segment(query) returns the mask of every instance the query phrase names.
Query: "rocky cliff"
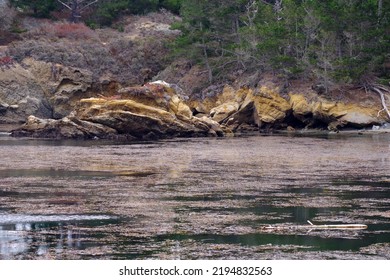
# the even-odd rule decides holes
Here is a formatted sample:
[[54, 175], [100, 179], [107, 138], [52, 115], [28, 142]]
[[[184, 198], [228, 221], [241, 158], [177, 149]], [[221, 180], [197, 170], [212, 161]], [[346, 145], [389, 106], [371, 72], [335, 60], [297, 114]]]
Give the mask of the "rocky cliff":
[[292, 130], [310, 128], [337, 130], [348, 128], [364, 128], [382, 124], [388, 121], [377, 96], [369, 95], [363, 98], [361, 92], [358, 98], [347, 98], [337, 101], [306, 90], [282, 91], [277, 83], [261, 80], [254, 86], [233, 87], [227, 84], [221, 92], [210, 96], [189, 99], [185, 92], [176, 86], [160, 81], [133, 87], [123, 87], [108, 80], [101, 79], [98, 84], [93, 83], [92, 73], [86, 70], [29, 59], [24, 59], [22, 64], [15, 64], [1, 69], [0, 82], [0, 124], [24, 123], [20, 128], [13, 131], [12, 135], [19, 136], [54, 138], [112, 138], [135, 139], [153, 139], [169, 137], [220, 136], [237, 132], [280, 129]]
[[69, 114], [73, 109], [77, 101], [89, 95], [92, 85], [92, 75], [88, 70], [62, 66], [64, 65], [43, 62], [29, 58], [24, 59], [22, 63], [16, 63], [0, 69], [0, 123], [24, 123], [29, 115], [34, 115], [41, 118], [60, 118]]
[[33, 116], [29, 116], [26, 123], [11, 133], [15, 136], [22, 136], [46, 138], [94, 139], [99, 138], [134, 140], [138, 139], [143, 140], [173, 137], [218, 136], [222, 136], [223, 132], [218, 123], [206, 118], [200, 118], [194, 117], [190, 109], [169, 85], [163, 82], [155, 82], [144, 86], [124, 88], [119, 91], [117, 95], [105, 98], [91, 98], [79, 100], [74, 110], [67, 116], [60, 119], [43, 119]]
[[[260, 85], [255, 88], [250, 88], [246, 87], [236, 90], [230, 86], [226, 86], [221, 94], [212, 100], [205, 101], [206, 104], [214, 103], [215, 107], [211, 108], [209, 114], [210, 118], [225, 126], [233, 131], [250, 130], [256, 129], [267, 131], [271, 129], [290, 129], [288, 130], [315, 128], [333, 130], [360, 128], [370, 128], [375, 125], [379, 125], [388, 121], [387, 115], [381, 109], [379, 97], [370, 96], [360, 101], [355, 98], [355, 100], [336, 101], [322, 97], [312, 92], [311, 94], [289, 92], [283, 96], [279, 93], [280, 89], [274, 84]], [[195, 103], [195, 107], [200, 105]]]

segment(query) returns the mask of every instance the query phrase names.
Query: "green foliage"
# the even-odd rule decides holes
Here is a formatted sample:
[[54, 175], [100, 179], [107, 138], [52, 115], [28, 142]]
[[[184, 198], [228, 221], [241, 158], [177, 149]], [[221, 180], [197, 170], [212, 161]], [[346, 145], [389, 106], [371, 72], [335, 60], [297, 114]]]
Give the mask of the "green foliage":
[[[95, 28], [99, 26], [108, 26], [121, 15], [126, 14], [144, 14], [159, 10], [160, 8], [164, 8], [174, 13], [178, 14], [181, 8], [182, 0], [100, 0], [95, 4], [88, 7], [90, 15], [85, 17], [85, 21], [90, 28]], [[56, 0], [10, 0], [11, 5], [31, 14], [36, 17], [50, 17], [51, 12], [65, 10], [67, 9]]]
[[390, 46], [390, 2], [382, 0], [331, 0], [327, 1], [315, 0], [285, 0], [281, 1], [245, 0], [203, 0], [197, 1], [183, 0], [181, 4], [181, 14], [183, 21], [180, 26], [176, 26], [182, 31], [182, 36], [178, 38], [175, 47], [175, 52], [180, 53], [179, 49], [204, 48], [207, 52], [197, 51], [199, 58], [216, 61], [215, 65], [221, 64], [225, 61], [236, 61], [236, 66], [245, 70], [252, 68], [273, 70], [282, 74], [288, 79], [300, 76], [314, 77], [325, 83], [341, 81], [353, 82], [368, 74], [385, 75], [383, 64], [389, 60]]
[[[223, 71], [261, 69], [275, 71], [287, 79], [299, 77], [314, 77], [319, 81], [328, 84], [339, 81], [353, 82], [372, 74], [389, 78], [388, 67], [384, 64], [389, 64], [390, 56], [390, 2], [385, 0], [282, 0], [115, 0], [99, 0], [96, 4], [89, 7], [89, 16], [84, 19], [90, 28], [110, 25], [123, 14], [143, 14], [163, 8], [181, 15], [183, 21], [175, 23], [172, 27], [181, 31], [181, 35], [171, 47], [174, 55], [186, 57], [207, 66], [210, 73], [219, 73], [222, 77]], [[48, 17], [53, 10], [64, 8], [55, 0], [10, 0], [10, 4], [38, 17]]]
[[95, 25], [96, 24], [108, 26], [121, 15], [126, 14], [147, 14], [145, 13], [156, 11], [161, 8], [164, 8], [173, 12], [177, 14], [180, 10], [182, 0], [118, 0], [114, 1], [110, 0], [104, 0], [99, 2], [94, 18]]
[[96, 16], [94, 17], [96, 22], [93, 24], [110, 25], [124, 10], [125, 12], [128, 7], [128, 0], [120, 0], [116, 1], [108, 1], [104, 2], [98, 6], [96, 13]]
[[56, 8], [56, 1], [54, 0], [11, 0], [9, 1], [12, 6], [13, 6], [32, 13], [33, 16], [38, 17], [49, 17], [51, 12]]
[[159, 1], [157, 0], [132, 0], [128, 1], [128, 8], [131, 14], [141, 14], [149, 12], [156, 11], [158, 7]]
[[159, 2], [159, 6], [160, 8], [164, 8], [176, 14], [179, 14], [183, 0], [161, 0], [157, 2]]

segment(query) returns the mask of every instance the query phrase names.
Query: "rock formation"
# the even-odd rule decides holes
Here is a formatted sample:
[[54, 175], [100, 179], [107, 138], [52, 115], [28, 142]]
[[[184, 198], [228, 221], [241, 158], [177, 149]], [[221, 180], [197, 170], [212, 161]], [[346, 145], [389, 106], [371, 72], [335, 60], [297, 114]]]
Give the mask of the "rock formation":
[[222, 136], [223, 132], [218, 123], [210, 120], [194, 117], [190, 109], [169, 85], [163, 82], [147, 84], [141, 87], [131, 87], [120, 90], [117, 95], [109, 98], [95, 98], [81, 99], [78, 103], [76, 109], [66, 117], [58, 120], [48, 119], [40, 119], [31, 115], [23, 126], [11, 133], [15, 136], [24, 136], [50, 138], [79, 138], [83, 139], [100, 138], [139, 139], [154, 139], [172, 137], [215, 136]]
[[240, 127], [245, 126], [257, 127], [258, 129], [283, 128], [298, 126], [298, 128], [320, 128], [325, 127], [331, 130], [337, 130], [343, 128], [359, 128], [370, 127], [385, 122], [385, 117], [379, 116], [380, 106], [372, 106], [368, 107], [358, 103], [346, 103], [327, 100], [319, 97], [315, 100], [310, 101], [302, 94], [289, 94], [289, 98], [284, 98], [278, 93], [279, 89], [264, 86], [254, 89], [243, 88], [232, 93], [229, 86], [221, 96], [226, 96], [226, 92], [230, 92], [231, 99], [222, 98], [225, 102], [221, 104], [220, 100], [215, 101], [215, 107], [210, 110], [210, 117], [221, 124], [230, 127], [233, 131], [237, 131]]
[[41, 118], [61, 118], [67, 116], [73, 109], [76, 103], [82, 98], [88, 97], [88, 91], [92, 86], [92, 73], [86, 70], [76, 68], [66, 67], [59, 64], [48, 63], [27, 58], [20, 64], [16, 63], [8, 67], [0, 69], [0, 123], [23, 123], [29, 115], [34, 115]]
[[[23, 136], [53, 138], [80, 138], [85, 139], [98, 138], [152, 139], [171, 137], [220, 136], [246, 130], [256, 130], [314, 128], [326, 128], [330, 130], [371, 127], [385, 122], [387, 117], [380, 114], [380, 105], [366, 104], [359, 102], [338, 102], [314, 94], [309, 98], [307, 94], [290, 92], [281, 95], [278, 86], [270, 83], [260, 83], [255, 87], [244, 86], [238, 89], [226, 85], [220, 94], [214, 94], [201, 98], [189, 100], [182, 89], [162, 81], [147, 83], [143, 86], [129, 87], [117, 89], [118, 85], [112, 85], [109, 78], [100, 81], [100, 85], [93, 84], [92, 73], [85, 70], [39, 61], [30, 58], [24, 60], [22, 64], [16, 64], [1, 69], [0, 82], [0, 124], [25, 123], [22, 127], [12, 132], [13, 136]], [[108, 84], [105, 91], [99, 93], [93, 89]]]

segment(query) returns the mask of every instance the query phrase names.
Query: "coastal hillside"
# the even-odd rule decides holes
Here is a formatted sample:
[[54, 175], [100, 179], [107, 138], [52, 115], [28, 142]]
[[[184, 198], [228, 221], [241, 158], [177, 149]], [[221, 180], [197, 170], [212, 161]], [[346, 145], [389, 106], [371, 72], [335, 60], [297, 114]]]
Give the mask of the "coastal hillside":
[[[77, 9], [63, 1], [1, 1], [0, 13], [0, 125], [22, 125], [31, 116], [44, 120], [61, 120], [70, 116], [78, 116], [75, 112], [84, 106], [86, 98], [98, 98], [105, 101], [126, 100], [139, 103], [139, 97], [123, 94], [126, 88], [142, 88], [135, 91], [160, 98], [162, 93], [179, 98], [181, 103], [188, 107], [186, 118], [191, 119], [190, 123], [209, 122], [202, 135], [230, 134], [245, 131], [281, 129], [292, 130], [312, 128], [334, 130], [349, 128], [368, 128], [385, 126], [390, 119], [389, 105], [390, 57], [389, 46], [390, 6], [385, 1], [287, 1], [182, 1], [81, 1]], [[152, 81], [164, 81], [163, 89], [149, 86]], [[145, 105], [158, 109], [159, 105], [149, 103]], [[50, 135], [43, 132], [32, 135], [45, 136]], [[180, 135], [180, 130], [170, 135]], [[176, 112], [167, 110], [176, 117]], [[62, 137], [54, 132], [53, 137]], [[138, 110], [138, 114], [147, 114]]]

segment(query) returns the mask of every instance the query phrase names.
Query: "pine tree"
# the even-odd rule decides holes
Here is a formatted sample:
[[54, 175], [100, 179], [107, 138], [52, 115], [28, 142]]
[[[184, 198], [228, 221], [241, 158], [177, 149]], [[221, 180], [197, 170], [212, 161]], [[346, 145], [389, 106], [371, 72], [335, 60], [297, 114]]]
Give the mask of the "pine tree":
[[214, 72], [220, 68], [227, 70], [227, 65], [246, 70], [255, 69], [272, 70], [287, 79], [303, 77], [315, 79], [327, 89], [335, 82], [357, 82], [366, 75], [389, 75], [383, 72], [385, 62], [389, 60], [390, 2], [381, 0], [327, 0], [227, 0], [193, 1], [183, 0], [181, 14], [183, 18], [181, 28], [183, 35], [178, 40], [177, 48], [191, 49]]
[[47, 17], [51, 14], [49, 13], [54, 10], [56, 6], [55, 0], [10, 0], [9, 2], [12, 6], [20, 8], [24, 10], [27, 10], [32, 11], [32, 14], [37, 17]]

